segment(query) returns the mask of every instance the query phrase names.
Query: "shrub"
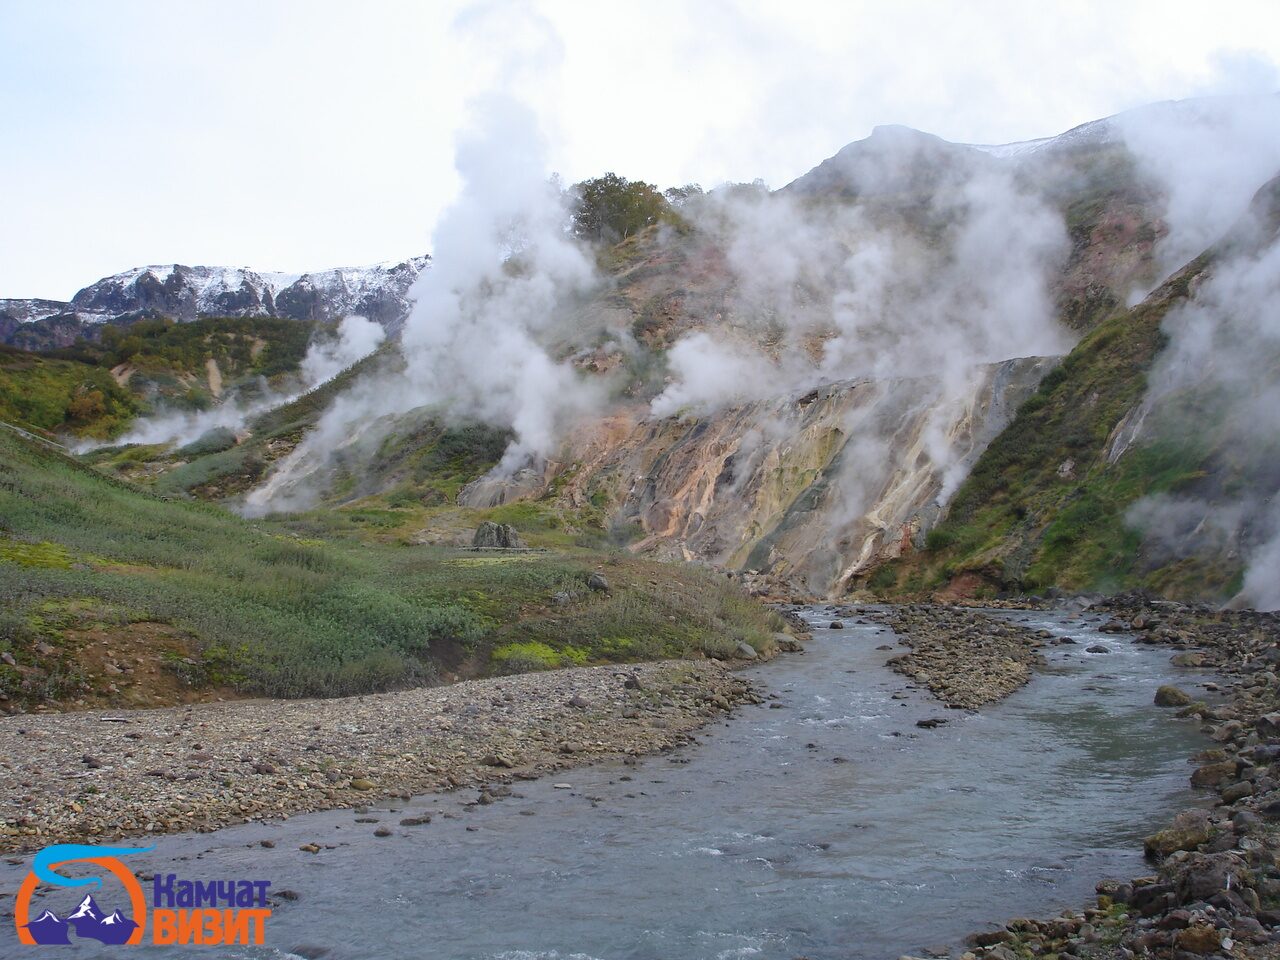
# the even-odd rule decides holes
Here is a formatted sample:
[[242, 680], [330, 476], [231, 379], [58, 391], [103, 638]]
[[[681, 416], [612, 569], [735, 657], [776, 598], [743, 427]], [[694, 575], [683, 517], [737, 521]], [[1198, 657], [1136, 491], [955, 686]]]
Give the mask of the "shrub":
[[226, 451], [237, 445], [237, 435], [228, 427], [215, 427], [202, 434], [199, 438], [180, 448], [176, 453], [180, 456], [191, 458]]

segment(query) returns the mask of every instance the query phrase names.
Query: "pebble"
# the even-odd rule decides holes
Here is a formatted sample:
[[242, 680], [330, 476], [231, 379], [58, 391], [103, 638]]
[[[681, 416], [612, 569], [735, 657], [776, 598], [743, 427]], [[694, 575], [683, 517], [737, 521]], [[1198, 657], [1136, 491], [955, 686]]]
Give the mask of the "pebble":
[[[667, 661], [633, 665], [572, 668], [374, 695], [318, 700], [246, 700], [132, 712], [126, 729], [88, 712], [24, 715], [21, 728], [0, 725], [0, 766], [0, 852], [25, 851], [57, 842], [105, 842], [148, 833], [203, 831], [252, 820], [267, 821], [299, 813], [490, 784], [489, 797], [498, 795], [496, 780], [533, 778], [548, 771], [609, 758], [627, 759], [683, 745], [691, 732], [741, 703], [760, 701], [747, 680], [717, 662]], [[572, 755], [558, 752], [561, 742], [575, 745]]]

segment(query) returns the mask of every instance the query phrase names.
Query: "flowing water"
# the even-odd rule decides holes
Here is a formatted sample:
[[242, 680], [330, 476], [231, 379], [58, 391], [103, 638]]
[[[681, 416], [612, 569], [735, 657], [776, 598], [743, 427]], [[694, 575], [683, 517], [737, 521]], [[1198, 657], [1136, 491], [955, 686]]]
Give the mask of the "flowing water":
[[[637, 960], [888, 958], [934, 946], [953, 947], [967, 934], [994, 922], [1084, 905], [1099, 878], [1143, 873], [1139, 838], [1196, 797], [1187, 789], [1187, 757], [1203, 743], [1195, 727], [1151, 705], [1158, 684], [1204, 680], [1169, 665], [1168, 654], [1095, 632], [1099, 619], [1038, 612], [1000, 614], [1078, 640], [1078, 645], [1046, 647], [1049, 666], [1025, 688], [979, 714], [944, 709], [884, 666], [894, 639], [890, 630], [852, 618], [842, 630], [825, 629], [831, 617], [815, 608], [806, 613], [816, 628], [804, 655], [783, 657], [752, 672], [777, 699], [743, 709], [680, 752], [629, 765], [609, 763], [515, 786], [515, 796], [490, 805], [465, 805], [476, 793], [409, 801], [379, 815], [394, 835], [379, 839], [348, 810], [158, 840], [158, 853], [130, 858], [131, 867], [197, 878], [259, 877], [298, 895], [278, 906], [268, 924], [268, 947], [220, 948], [217, 955], [262, 958], [286, 955], [471, 960]], [[399, 818], [424, 811], [435, 817], [429, 826], [398, 828]], [[315, 856], [298, 851], [311, 841], [336, 846]], [[917, 719], [946, 718], [937, 729], [917, 729]], [[150, 955], [195, 956], [188, 947]], [[1085, 653], [1092, 642], [1111, 652]]]

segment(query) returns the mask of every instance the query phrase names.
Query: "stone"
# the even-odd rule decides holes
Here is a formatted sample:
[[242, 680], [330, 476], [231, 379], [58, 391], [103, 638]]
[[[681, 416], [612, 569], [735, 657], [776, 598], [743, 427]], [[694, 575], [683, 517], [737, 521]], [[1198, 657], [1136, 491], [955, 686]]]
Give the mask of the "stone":
[[588, 578], [587, 583], [588, 588], [594, 591], [601, 592], [609, 591], [610, 587], [608, 580], [601, 574], [597, 572], [593, 572]]
[[1205, 657], [1201, 654], [1193, 652], [1182, 652], [1172, 656], [1170, 661], [1174, 666], [1195, 668], [1203, 666], [1205, 662]]
[[321, 848], [317, 844], [311, 843], [300, 845], [299, 850], [301, 851], [315, 854], [319, 852]]
[[1212, 831], [1207, 811], [1196, 809], [1179, 812], [1170, 826], [1147, 837], [1143, 841], [1146, 852], [1150, 855], [1162, 858], [1180, 850], [1190, 851], [1211, 840]]
[[1099, 897], [1107, 897], [1113, 903], [1126, 904], [1131, 900], [1134, 890], [1133, 884], [1125, 881], [1108, 879], [1098, 882], [1095, 889]]
[[489, 754], [482, 758], [481, 763], [486, 766], [506, 768], [514, 768], [516, 764], [508, 758], [500, 754]]
[[1181, 930], [1176, 934], [1175, 941], [1178, 948], [1199, 955], [1206, 955], [1215, 953], [1222, 947], [1221, 938], [1217, 930], [1211, 926], [1198, 924]]
[[1012, 941], [1015, 937], [1011, 932], [1005, 929], [992, 931], [980, 932], [969, 937], [968, 941], [970, 945], [978, 947], [989, 947]]
[[1171, 906], [1176, 898], [1174, 885], [1166, 883], [1149, 883], [1143, 886], [1134, 886], [1129, 902], [1143, 917], [1155, 916]]
[[391, 836], [392, 832], [389, 828], [383, 827], [377, 827], [373, 833], [375, 837], [383, 838]]
[[735, 656], [740, 659], [752, 660], [757, 659], [758, 654], [754, 647], [744, 641], [739, 641], [735, 648]]
[[1221, 795], [1224, 804], [1231, 804], [1248, 797], [1252, 796], [1254, 792], [1254, 785], [1248, 781], [1242, 781], [1238, 783], [1233, 784], [1222, 790]]
[[1207, 900], [1222, 892], [1238, 886], [1245, 882], [1247, 872], [1241, 859], [1234, 853], [1221, 852], [1217, 853], [1190, 853], [1172, 867], [1179, 902], [1185, 904]]
[[509, 525], [502, 525], [489, 521], [484, 521], [478, 527], [473, 538], [473, 546], [481, 548], [522, 549], [526, 546], [513, 526]]
[[407, 827], [411, 827], [429, 824], [432, 819], [430, 815], [425, 815], [417, 817], [410, 817], [404, 818], [399, 821], [400, 826]]
[[839, 620], [834, 620], [829, 624], [829, 628], [833, 630], [839, 630], [844, 629], [844, 625], [843, 621]]
[[1111, 652], [1110, 648], [1100, 644], [1094, 644], [1085, 648], [1085, 652], [1095, 654], [1108, 654]]
[[1162, 685], [1157, 689], [1154, 700], [1155, 706], [1166, 707], [1175, 707], [1186, 706], [1192, 702], [1192, 697], [1184, 691], [1173, 685]]
[[1260, 736], [1266, 739], [1280, 739], [1280, 712], [1273, 712], [1259, 716], [1255, 723], [1255, 728]]
[[1232, 761], [1205, 764], [1194, 771], [1190, 779], [1192, 786], [1203, 787], [1207, 786], [1215, 787], [1222, 782], [1233, 777], [1236, 772], [1236, 763]]
[[803, 648], [797, 639], [785, 633], [778, 632], [773, 634], [774, 645], [781, 651], [790, 653], [802, 652]]
[[365, 778], [354, 778], [350, 784], [351, 788], [360, 791], [367, 791], [375, 789], [376, 785], [371, 781]]

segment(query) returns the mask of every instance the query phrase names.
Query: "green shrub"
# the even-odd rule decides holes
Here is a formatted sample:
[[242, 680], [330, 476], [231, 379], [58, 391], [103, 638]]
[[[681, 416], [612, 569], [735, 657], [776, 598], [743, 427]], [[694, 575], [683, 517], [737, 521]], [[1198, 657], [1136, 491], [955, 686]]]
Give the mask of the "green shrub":
[[227, 427], [216, 427], [207, 431], [194, 441], [178, 449], [177, 454], [182, 457], [191, 458], [228, 450], [237, 445], [237, 438], [235, 432]]

